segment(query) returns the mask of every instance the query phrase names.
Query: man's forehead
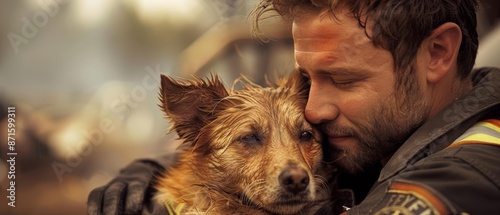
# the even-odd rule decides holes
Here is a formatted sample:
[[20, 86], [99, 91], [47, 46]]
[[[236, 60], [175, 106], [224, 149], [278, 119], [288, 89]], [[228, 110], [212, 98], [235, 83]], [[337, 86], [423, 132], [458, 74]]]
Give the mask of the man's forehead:
[[371, 39], [366, 35], [364, 29], [359, 26], [354, 20], [339, 23], [337, 20], [316, 19], [312, 19], [307, 22], [294, 22], [292, 29], [295, 51], [306, 52], [340, 51], [339, 50], [349, 53], [349, 49], [366, 47], [366, 45], [372, 43]]

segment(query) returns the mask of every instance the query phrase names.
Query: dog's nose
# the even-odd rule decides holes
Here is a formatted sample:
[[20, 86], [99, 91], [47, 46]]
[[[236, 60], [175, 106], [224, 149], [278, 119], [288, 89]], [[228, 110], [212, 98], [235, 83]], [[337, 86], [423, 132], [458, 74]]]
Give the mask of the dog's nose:
[[283, 187], [288, 191], [294, 194], [297, 194], [301, 192], [305, 191], [308, 186], [309, 182], [309, 177], [307, 172], [304, 168], [296, 167], [289, 167], [282, 171], [282, 172], [279, 176], [279, 180], [282, 187]]

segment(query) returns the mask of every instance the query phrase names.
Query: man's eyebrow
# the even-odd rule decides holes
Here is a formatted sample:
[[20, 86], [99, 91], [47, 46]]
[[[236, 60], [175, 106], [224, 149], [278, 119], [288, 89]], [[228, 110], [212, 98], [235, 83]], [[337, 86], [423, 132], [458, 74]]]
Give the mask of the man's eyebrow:
[[311, 73], [321, 75], [351, 75], [360, 76], [367, 75], [368, 72], [362, 70], [347, 68], [340, 68], [324, 69], [320, 69], [312, 71], [308, 71], [305, 69], [301, 67], [298, 67], [297, 70], [302, 74], [307, 74]]

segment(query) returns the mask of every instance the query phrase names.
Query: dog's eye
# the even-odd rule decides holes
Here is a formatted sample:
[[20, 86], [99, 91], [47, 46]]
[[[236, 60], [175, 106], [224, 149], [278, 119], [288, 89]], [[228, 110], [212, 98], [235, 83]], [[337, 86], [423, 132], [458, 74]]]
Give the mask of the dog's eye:
[[309, 141], [311, 140], [313, 136], [312, 132], [308, 131], [305, 131], [301, 132], [300, 136], [300, 140], [303, 141]]
[[240, 143], [241, 142], [245, 144], [249, 144], [251, 145], [256, 144], [260, 144], [262, 140], [262, 138], [257, 134], [249, 134], [244, 136], [243, 135], [240, 139]]

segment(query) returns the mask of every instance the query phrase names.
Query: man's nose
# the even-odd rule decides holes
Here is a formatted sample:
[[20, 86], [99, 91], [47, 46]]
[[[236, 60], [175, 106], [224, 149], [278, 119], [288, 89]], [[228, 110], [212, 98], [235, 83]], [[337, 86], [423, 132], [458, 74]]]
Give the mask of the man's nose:
[[330, 95], [319, 87], [311, 83], [311, 86], [307, 103], [305, 110], [305, 116], [308, 121], [313, 124], [319, 124], [325, 121], [330, 121], [335, 119], [338, 115], [339, 111], [335, 103], [335, 99], [334, 95]]

